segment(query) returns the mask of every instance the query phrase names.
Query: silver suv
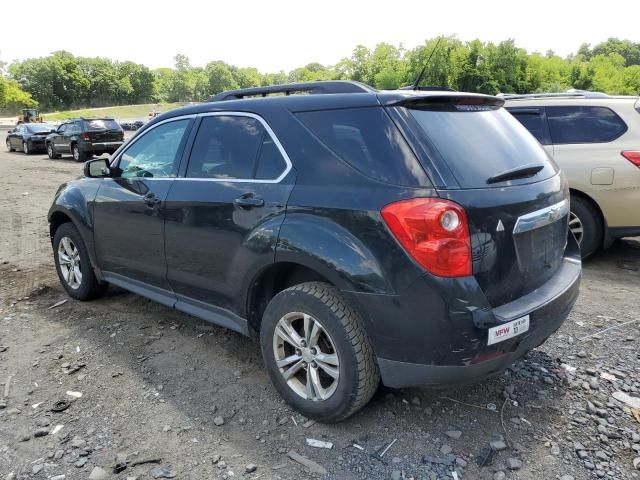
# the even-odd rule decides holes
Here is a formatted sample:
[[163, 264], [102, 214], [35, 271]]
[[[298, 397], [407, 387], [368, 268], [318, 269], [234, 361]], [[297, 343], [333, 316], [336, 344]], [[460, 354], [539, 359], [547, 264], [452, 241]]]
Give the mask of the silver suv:
[[602, 247], [607, 248], [615, 238], [640, 235], [640, 98], [629, 96], [610, 96], [602, 93], [571, 90], [560, 94], [501, 95], [506, 101], [505, 107], [533, 134], [564, 171], [569, 181], [571, 192], [571, 212], [570, 227], [580, 244], [583, 257], [587, 257]]

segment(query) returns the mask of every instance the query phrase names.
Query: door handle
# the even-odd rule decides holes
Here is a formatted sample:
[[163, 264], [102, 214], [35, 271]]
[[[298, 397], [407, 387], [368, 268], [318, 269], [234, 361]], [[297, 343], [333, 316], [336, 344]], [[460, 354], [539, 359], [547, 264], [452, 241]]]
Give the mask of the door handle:
[[156, 197], [155, 193], [151, 192], [150, 192], [145, 195], [144, 194], [143, 200], [146, 204], [150, 206], [154, 206], [161, 203], [160, 199]]
[[264, 200], [258, 197], [254, 197], [253, 194], [244, 194], [234, 200], [234, 204], [242, 208], [248, 209], [256, 207], [260, 207], [264, 206]]

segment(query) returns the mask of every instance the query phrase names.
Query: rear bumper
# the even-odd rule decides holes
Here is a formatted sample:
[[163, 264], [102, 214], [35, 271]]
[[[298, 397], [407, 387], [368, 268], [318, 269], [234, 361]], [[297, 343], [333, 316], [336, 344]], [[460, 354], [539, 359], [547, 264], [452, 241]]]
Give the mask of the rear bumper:
[[115, 141], [113, 142], [99, 142], [83, 144], [81, 148], [85, 152], [113, 152], [119, 148], [124, 142], [120, 141]]
[[[370, 295], [365, 299], [357, 293], [355, 300], [365, 315], [384, 385], [396, 388], [421, 385], [442, 386], [469, 383], [500, 372], [531, 350], [541, 344], [562, 325], [578, 297], [581, 274], [581, 265], [577, 245], [570, 239], [564, 261], [551, 279], [535, 290], [513, 301], [495, 308], [488, 307], [480, 289], [472, 277], [445, 281], [445, 289], [433, 292], [432, 281], [416, 285], [403, 295], [389, 296], [383, 300]], [[528, 332], [496, 344], [488, 345], [488, 329], [526, 315], [531, 318]], [[377, 311], [382, 309], [385, 319]]]

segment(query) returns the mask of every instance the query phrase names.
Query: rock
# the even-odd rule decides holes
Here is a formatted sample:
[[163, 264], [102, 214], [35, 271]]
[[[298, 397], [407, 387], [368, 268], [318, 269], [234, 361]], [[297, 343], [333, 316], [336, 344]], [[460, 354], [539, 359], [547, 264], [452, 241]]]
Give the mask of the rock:
[[633, 466], [636, 470], [640, 470], [640, 457], [637, 457], [633, 459]]
[[108, 474], [105, 470], [100, 467], [95, 466], [97, 467], [94, 467], [89, 476], [89, 480], [102, 480], [107, 479], [109, 475]]
[[224, 425], [225, 421], [223, 417], [221, 416], [216, 416], [213, 420], [213, 422], [216, 426], [220, 426]]
[[518, 470], [522, 467], [523, 463], [521, 460], [514, 458], [508, 458], [506, 462], [507, 463], [507, 467], [511, 470]]
[[4, 409], [8, 406], [7, 405], [6, 401], [2, 400], [0, 400], [0, 410]]
[[497, 451], [501, 451], [506, 449], [507, 447], [506, 443], [502, 440], [495, 440], [490, 442], [490, 447], [495, 450]]
[[6, 411], [7, 415], [17, 415], [21, 413], [21, 410], [17, 408], [13, 407], [15, 408], [11, 408], [7, 410]]
[[44, 466], [43, 464], [37, 464], [32, 467], [32, 473], [33, 475], [37, 475], [39, 473], [43, 470]]
[[559, 479], [562, 480], [575, 480], [573, 476], [569, 475], [564, 475]]
[[493, 476], [493, 480], [505, 480], [506, 478], [506, 474], [502, 471], [497, 471]]
[[305, 466], [310, 472], [315, 473], [321, 475], [327, 475], [327, 470], [323, 467], [317, 463], [303, 456], [292, 450], [287, 453], [289, 458]]
[[18, 440], [18, 441], [23, 442], [29, 441], [31, 438], [31, 434], [27, 433], [26, 433], [19, 435]]
[[561, 450], [559, 446], [557, 444], [553, 444], [555, 445], [552, 445], [551, 450], [552, 455], [557, 456], [558, 456], [561, 454]]
[[256, 471], [258, 467], [254, 464], [248, 464], [247, 466], [246, 464], [245, 471], [247, 473], [252, 473]]
[[70, 444], [71, 448], [74, 448], [79, 449], [85, 447], [86, 443], [86, 441], [80, 437], [76, 436], [71, 440]]
[[433, 410], [432, 407], [425, 407], [424, 409], [424, 413], [429, 416], [433, 414]]
[[394, 470], [391, 474], [390, 480], [401, 480], [402, 478], [402, 472], [399, 470]]
[[621, 391], [617, 391], [612, 394], [613, 398], [623, 403], [629, 407], [636, 409], [640, 409], [640, 397], [633, 397]]
[[402, 463], [402, 459], [401, 458], [396, 456], [392, 458], [391, 463], [396, 464]]
[[580, 350], [582, 351], [579, 351], [576, 355], [581, 358], [583, 358], [587, 357], [587, 354], [585, 350]]
[[46, 428], [39, 428], [34, 432], [33, 436], [37, 438], [46, 436], [49, 434], [49, 430]]
[[64, 455], [64, 450], [60, 449], [58, 449], [54, 454], [53, 459], [56, 460], [60, 460]]
[[466, 467], [468, 463], [466, 460], [460, 457], [456, 457], [455, 461], [456, 465], [462, 468], [466, 468]]
[[456, 440], [460, 438], [462, 434], [463, 433], [459, 430], [449, 430], [444, 433], [448, 436], [448, 437]]
[[584, 463], [584, 467], [589, 470], [593, 470], [595, 469], [595, 465], [589, 461], [585, 461]]
[[80, 468], [84, 467], [88, 460], [88, 458], [86, 457], [80, 457], [78, 461], [75, 462], [75, 467]]
[[221, 460], [221, 456], [218, 454], [216, 454], [212, 456], [211, 460], [212, 464], [216, 464]]
[[411, 404], [415, 406], [420, 406], [421, 402], [420, 398], [416, 396], [414, 396], [411, 400]]
[[446, 455], [450, 454], [453, 450], [452, 447], [446, 444], [441, 447], [440, 452], [445, 455]]
[[608, 461], [608, 455], [603, 451], [600, 450], [595, 453], [596, 460], [597, 459], [601, 461]]
[[172, 478], [176, 477], [177, 474], [172, 470], [171, 470], [170, 466], [165, 466], [161, 467], [157, 467], [153, 469], [150, 471], [150, 475], [154, 478]]
[[171, 430], [171, 426], [167, 425], [165, 425], [162, 430], [163, 432], [167, 432]]

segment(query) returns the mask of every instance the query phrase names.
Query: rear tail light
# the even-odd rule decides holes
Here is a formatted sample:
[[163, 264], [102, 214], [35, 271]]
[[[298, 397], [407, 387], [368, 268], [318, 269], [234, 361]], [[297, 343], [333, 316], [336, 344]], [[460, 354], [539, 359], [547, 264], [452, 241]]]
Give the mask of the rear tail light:
[[82, 135], [82, 139], [86, 141], [89, 141], [90, 140], [90, 136], [89, 136], [88, 132], [84, 132]]
[[382, 209], [381, 214], [389, 229], [404, 248], [420, 265], [435, 275], [446, 277], [468, 276], [472, 274], [471, 246], [467, 218], [464, 208], [453, 202], [437, 198], [415, 198], [391, 203]]
[[622, 151], [621, 153], [623, 157], [624, 157], [629, 161], [636, 166], [640, 168], [640, 151]]

